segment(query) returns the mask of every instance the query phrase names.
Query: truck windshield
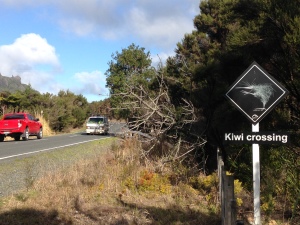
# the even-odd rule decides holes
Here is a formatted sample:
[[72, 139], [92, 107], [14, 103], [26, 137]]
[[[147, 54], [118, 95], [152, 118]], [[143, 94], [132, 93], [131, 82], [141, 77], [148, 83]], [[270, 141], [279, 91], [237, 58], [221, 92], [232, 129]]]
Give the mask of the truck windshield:
[[25, 119], [24, 115], [20, 114], [22, 115], [17, 114], [13, 114], [11, 115], [6, 115], [4, 118], [4, 120], [21, 119]]
[[104, 119], [102, 118], [89, 118], [88, 123], [93, 123], [98, 124], [99, 123], [103, 123]]

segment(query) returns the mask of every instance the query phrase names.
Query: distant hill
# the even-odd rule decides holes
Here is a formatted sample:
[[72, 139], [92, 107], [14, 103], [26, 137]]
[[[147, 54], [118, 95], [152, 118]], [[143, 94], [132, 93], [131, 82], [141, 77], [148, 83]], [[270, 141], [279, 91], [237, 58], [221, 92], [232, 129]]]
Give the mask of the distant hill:
[[13, 77], [2, 76], [0, 73], [0, 92], [9, 91], [7, 92], [13, 93], [19, 90], [20, 91], [24, 91], [29, 85], [21, 83], [21, 77], [19, 76], [11, 76]]

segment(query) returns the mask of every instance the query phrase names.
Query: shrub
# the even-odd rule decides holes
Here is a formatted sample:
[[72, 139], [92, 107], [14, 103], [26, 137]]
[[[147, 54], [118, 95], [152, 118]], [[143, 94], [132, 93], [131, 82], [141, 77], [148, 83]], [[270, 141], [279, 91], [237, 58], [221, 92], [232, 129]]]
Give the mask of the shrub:
[[166, 194], [171, 192], [171, 185], [169, 180], [167, 176], [164, 176], [154, 172], [146, 170], [143, 170], [140, 174], [139, 178], [137, 182], [136, 186], [139, 191], [152, 191], [157, 192], [164, 193]]

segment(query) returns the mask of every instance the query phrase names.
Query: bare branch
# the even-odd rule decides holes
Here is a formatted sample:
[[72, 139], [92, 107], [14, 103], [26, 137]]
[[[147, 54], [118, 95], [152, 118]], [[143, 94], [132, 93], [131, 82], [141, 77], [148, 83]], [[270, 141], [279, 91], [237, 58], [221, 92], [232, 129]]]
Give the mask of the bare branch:
[[132, 115], [128, 122], [129, 129], [139, 135], [144, 143], [148, 143], [148, 148], [143, 152], [146, 157], [160, 146], [160, 151], [164, 158], [170, 160], [175, 160], [182, 159], [196, 149], [202, 148], [205, 142], [204, 139], [194, 134], [190, 134], [188, 129], [197, 121], [194, 105], [191, 102], [185, 99], [181, 99], [182, 103], [181, 108], [181, 115], [178, 115], [176, 108], [172, 102], [169, 93], [168, 87], [164, 80], [163, 73], [157, 73], [156, 80], [158, 88], [155, 91], [149, 90], [147, 86], [140, 84], [139, 85], [128, 82], [126, 85], [126, 91], [118, 94], [123, 99], [121, 107], [131, 110]]

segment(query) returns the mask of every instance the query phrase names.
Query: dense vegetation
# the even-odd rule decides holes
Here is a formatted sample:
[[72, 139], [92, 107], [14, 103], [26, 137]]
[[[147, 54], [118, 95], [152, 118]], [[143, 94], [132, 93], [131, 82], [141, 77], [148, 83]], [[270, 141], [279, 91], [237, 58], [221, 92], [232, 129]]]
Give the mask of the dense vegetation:
[[114, 118], [124, 118], [131, 122], [132, 127], [152, 135], [156, 140], [149, 148], [144, 153], [153, 153], [168, 160], [179, 159], [185, 162], [196, 162], [202, 171], [209, 172], [216, 170], [216, 157], [217, 147], [221, 150], [225, 163], [226, 169], [234, 174], [248, 190], [252, 189], [251, 145], [223, 145], [223, 135], [225, 131], [251, 131], [251, 123], [225, 99], [224, 95], [232, 83], [254, 60], [289, 90], [289, 94], [260, 124], [260, 131], [289, 131], [293, 142], [289, 145], [269, 145], [261, 146], [261, 179], [262, 209], [269, 215], [278, 210], [283, 216], [288, 211], [293, 218], [300, 211], [300, 151], [299, 147], [300, 101], [300, 10], [297, 6], [298, 1], [270, 0], [209, 0], [200, 2], [200, 14], [194, 18], [195, 30], [184, 36], [181, 42], [177, 44], [174, 56], [168, 58], [165, 65], [161, 64], [156, 68], [151, 67], [151, 55], [142, 48], [134, 44], [113, 55], [106, 73], [107, 79], [107, 86], [110, 90], [110, 98], [103, 102], [88, 103], [84, 97], [67, 91], [61, 91], [57, 96], [50, 94], [40, 94], [29, 87], [25, 91], [13, 93], [3, 92], [0, 98], [2, 110], [28, 110], [43, 113], [53, 130], [62, 131], [74, 127], [81, 126], [88, 114], [96, 112], [103, 113], [109, 111]]
[[96, 114], [108, 114], [109, 100], [107, 100], [96, 102], [88, 103], [87, 99], [82, 95], [77, 95], [69, 91], [61, 91], [56, 95], [54, 95], [49, 93], [41, 94], [29, 86], [23, 91], [16, 91], [12, 93], [3, 90], [0, 94], [1, 110], [2, 114], [10, 112], [29, 112], [35, 115], [42, 116], [48, 123], [53, 132], [65, 132], [70, 130], [70, 129], [82, 127], [89, 115]]
[[[204, 171], [208, 172], [213, 171], [216, 167], [215, 163], [217, 148], [221, 150], [227, 170], [232, 172], [241, 181], [248, 190], [252, 190], [251, 145], [224, 145], [223, 140], [224, 131], [251, 131], [251, 125], [247, 119], [226, 100], [224, 96], [230, 86], [245, 70], [254, 60], [265, 69], [289, 91], [289, 95], [269, 114], [264, 118], [260, 125], [260, 131], [283, 131], [290, 132], [292, 141], [291, 145], [267, 145], [261, 146], [261, 179], [262, 209], [269, 215], [276, 212], [280, 212], [282, 216], [288, 214], [293, 217], [299, 212], [300, 192], [300, 167], [299, 163], [300, 151], [299, 147], [300, 99], [299, 54], [300, 48], [300, 9], [296, 6], [297, 1], [288, 2], [281, 0], [246, 1], [234, 0], [209, 0], [201, 1], [200, 8], [201, 13], [194, 19], [195, 30], [185, 35], [181, 42], [176, 45], [175, 56], [169, 57], [165, 65], [160, 65], [153, 74], [153, 68], [144, 63], [149, 56], [142, 47], [139, 51], [144, 52], [144, 57], [136, 58], [137, 54], [132, 50], [132, 46], [117, 53], [109, 65], [110, 69], [107, 74], [113, 102], [113, 107], [129, 110], [126, 115], [138, 122], [134, 126], [150, 132], [157, 127], [159, 143], [167, 143], [161, 146], [160, 154], [169, 159], [165, 154], [165, 146], [169, 146], [173, 152], [177, 152], [178, 146], [198, 161]], [[193, 151], [188, 151], [189, 147], [200, 138], [204, 138], [205, 145], [194, 146]], [[190, 107], [191, 116], [187, 119], [187, 102]], [[167, 111], [161, 104], [169, 105], [172, 110]], [[172, 117], [172, 124], [167, 120]], [[173, 142], [170, 137], [177, 137]], [[162, 91], [168, 93], [161, 96]], [[148, 121], [142, 123], [141, 118]], [[163, 129], [162, 122], [167, 129]], [[160, 115], [165, 115], [165, 120]]]

